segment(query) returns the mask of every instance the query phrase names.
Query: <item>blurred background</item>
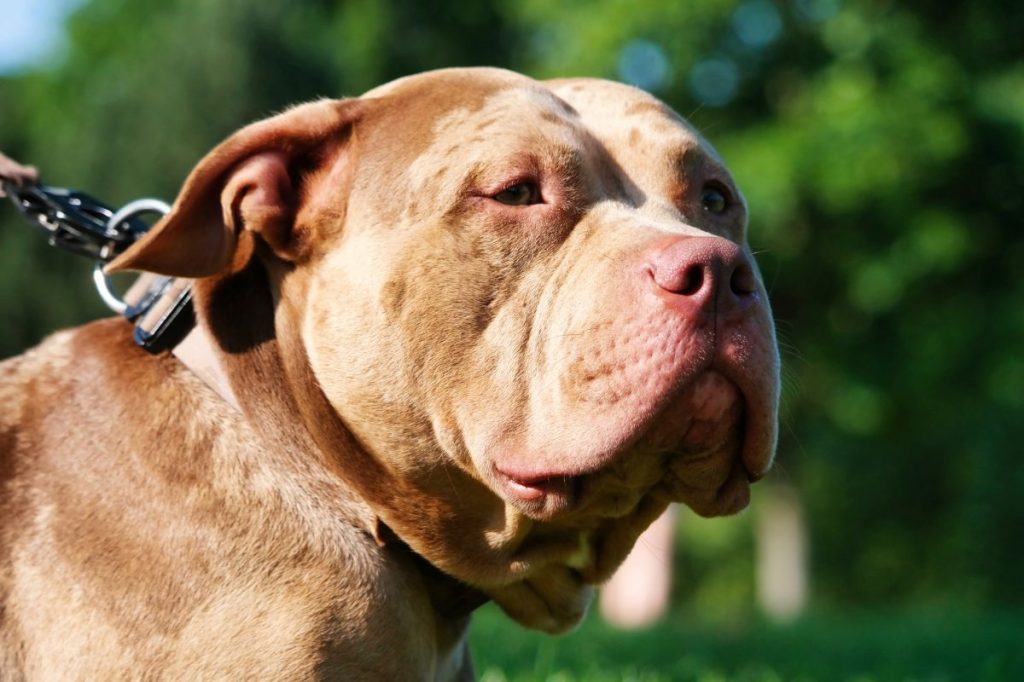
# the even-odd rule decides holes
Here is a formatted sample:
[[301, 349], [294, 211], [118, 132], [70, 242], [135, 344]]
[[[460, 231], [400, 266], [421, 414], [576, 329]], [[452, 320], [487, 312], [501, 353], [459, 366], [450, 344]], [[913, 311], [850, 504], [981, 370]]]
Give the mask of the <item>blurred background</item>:
[[[587, 74], [624, 81], [651, 91], [689, 118], [722, 153], [752, 207], [751, 240], [768, 284], [784, 351], [783, 431], [776, 470], [754, 490], [752, 509], [734, 518], [709, 520], [679, 514], [671, 609], [665, 620], [640, 632], [617, 633], [594, 613], [577, 633], [556, 639], [524, 632], [486, 607], [475, 622], [472, 643], [483, 680], [941, 680], [1024, 679], [1024, 239], [1024, 3], [981, 0], [969, 3], [872, 0], [595, 0], [555, 3], [538, 0], [322, 0], [162, 0], [0, 0], [0, 151], [40, 168], [44, 182], [85, 190], [116, 206], [144, 194], [170, 199], [194, 162], [230, 131], [296, 101], [354, 94], [401, 75], [451, 65], [501, 65], [539, 78]], [[0, 358], [23, 351], [52, 330], [106, 314], [89, 282], [89, 263], [53, 250], [5, 203], [0, 205]]]

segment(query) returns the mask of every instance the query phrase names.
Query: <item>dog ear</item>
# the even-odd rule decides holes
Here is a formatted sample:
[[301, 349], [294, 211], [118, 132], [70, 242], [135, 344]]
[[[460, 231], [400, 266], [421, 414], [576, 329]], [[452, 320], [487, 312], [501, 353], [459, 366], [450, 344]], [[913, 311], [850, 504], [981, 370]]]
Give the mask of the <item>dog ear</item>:
[[334, 161], [351, 136], [351, 127], [362, 111], [361, 100], [345, 100], [324, 100], [303, 104], [239, 130], [204, 157], [187, 178], [170, 212], [155, 224], [141, 239], [107, 265], [106, 271], [141, 270], [182, 277], [202, 277], [220, 273], [231, 265], [244, 230], [259, 235], [278, 257], [293, 262], [302, 246], [293, 229], [304, 179]]

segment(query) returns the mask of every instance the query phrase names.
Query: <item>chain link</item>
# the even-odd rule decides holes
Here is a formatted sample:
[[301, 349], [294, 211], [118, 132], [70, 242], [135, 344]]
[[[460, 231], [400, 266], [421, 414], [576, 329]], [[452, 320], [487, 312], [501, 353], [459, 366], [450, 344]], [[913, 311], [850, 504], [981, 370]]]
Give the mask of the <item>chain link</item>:
[[[133, 214], [114, 220], [117, 214], [106, 205], [85, 193], [64, 188], [36, 185], [17, 186], [12, 183], [4, 183], [3, 188], [24, 218], [47, 234], [50, 245], [92, 258], [103, 263], [108, 262], [132, 245], [148, 229], [148, 225]], [[161, 212], [166, 212], [166, 204], [161, 203]]]
[[[158, 353], [173, 347], [183, 339], [195, 325], [189, 281], [163, 276], [142, 275], [133, 287], [140, 293], [130, 304], [116, 294], [103, 266], [129, 247], [148, 230], [149, 226], [139, 216], [149, 213], [165, 216], [171, 208], [167, 203], [156, 199], [140, 199], [130, 202], [115, 212], [101, 202], [82, 192], [36, 184], [21, 186], [0, 179], [3, 190], [12, 200], [24, 218], [47, 234], [49, 244], [94, 259], [93, 280], [100, 296], [109, 308], [135, 324], [133, 338], [138, 345], [150, 353]], [[154, 310], [160, 314], [154, 316], [150, 313]]]
[[[148, 224], [139, 219], [142, 214], [155, 213], [163, 217], [171, 209], [167, 203], [157, 199], [140, 199], [130, 202], [116, 211], [83, 192], [37, 184], [20, 186], [4, 181], [1, 186], [26, 220], [41, 229], [47, 236], [50, 245], [94, 259], [93, 282], [101, 299], [115, 313], [127, 316], [134, 321], [149, 308], [131, 307], [116, 293], [109, 277], [104, 271], [104, 265], [129, 247], [148, 230]], [[146, 332], [148, 345], [155, 345], [149, 338], [162, 333], [162, 328], [156, 333]], [[158, 287], [162, 292], [170, 278], [161, 278]], [[188, 291], [182, 295], [182, 306], [189, 305]], [[148, 346], [140, 340], [140, 345]]]

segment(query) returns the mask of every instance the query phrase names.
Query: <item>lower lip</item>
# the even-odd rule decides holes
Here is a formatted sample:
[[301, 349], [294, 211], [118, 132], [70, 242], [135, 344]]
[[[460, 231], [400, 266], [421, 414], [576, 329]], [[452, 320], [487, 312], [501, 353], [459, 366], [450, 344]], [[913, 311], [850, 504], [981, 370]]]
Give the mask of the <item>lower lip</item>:
[[495, 468], [495, 472], [502, 482], [509, 496], [524, 504], [536, 505], [551, 496], [562, 497], [568, 499], [574, 484], [574, 477], [562, 476], [552, 476], [527, 479], [518, 478]]
[[522, 482], [506, 476], [505, 480], [508, 491], [516, 498], [524, 502], [535, 502], [544, 498], [545, 491], [536, 485]]

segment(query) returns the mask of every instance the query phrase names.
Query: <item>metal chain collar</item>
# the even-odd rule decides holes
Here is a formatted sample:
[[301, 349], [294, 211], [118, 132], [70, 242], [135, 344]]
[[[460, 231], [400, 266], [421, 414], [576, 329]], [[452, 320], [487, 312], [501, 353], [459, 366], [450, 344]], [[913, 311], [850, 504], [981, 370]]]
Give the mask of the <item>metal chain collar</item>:
[[149, 198], [132, 201], [115, 211], [98, 200], [82, 192], [39, 184], [19, 185], [2, 181], [2, 187], [25, 219], [46, 233], [49, 245], [94, 259], [93, 281], [101, 298], [110, 309], [134, 322], [138, 321], [134, 336], [137, 343], [150, 352], [158, 352], [176, 343], [192, 324], [191, 297], [188, 286], [177, 288], [166, 312], [162, 308], [156, 320], [146, 320], [146, 313], [155, 308], [158, 301], [173, 289], [173, 277], [151, 277], [147, 289], [137, 303], [130, 305], [114, 292], [110, 279], [103, 270], [103, 266], [128, 248], [150, 228], [140, 217], [151, 212], [163, 217], [171, 208], [165, 201]]
[[[4, 189], [24, 218], [47, 234], [49, 244], [103, 262], [108, 262], [125, 250], [148, 229], [147, 225], [134, 217], [124, 218], [124, 209], [116, 213], [102, 202], [82, 192], [39, 184], [20, 186], [4, 182]], [[166, 204], [159, 202], [163, 207], [163, 213], [168, 210]]]

